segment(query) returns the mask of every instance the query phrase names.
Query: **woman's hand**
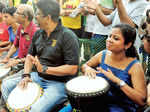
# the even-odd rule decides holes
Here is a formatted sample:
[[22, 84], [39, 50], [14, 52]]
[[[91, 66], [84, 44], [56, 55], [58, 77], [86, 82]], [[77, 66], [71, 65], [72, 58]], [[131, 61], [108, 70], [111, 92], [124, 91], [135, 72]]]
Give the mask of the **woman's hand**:
[[85, 75], [91, 78], [95, 78], [97, 73], [101, 73], [98, 71], [97, 71], [94, 69], [88, 66], [85, 68], [84, 76]]
[[97, 67], [97, 70], [101, 73], [103, 74], [113, 82], [117, 84], [121, 83], [120, 82], [120, 79], [114, 75], [110, 69], [107, 69], [107, 71], [101, 68], [102, 67]]

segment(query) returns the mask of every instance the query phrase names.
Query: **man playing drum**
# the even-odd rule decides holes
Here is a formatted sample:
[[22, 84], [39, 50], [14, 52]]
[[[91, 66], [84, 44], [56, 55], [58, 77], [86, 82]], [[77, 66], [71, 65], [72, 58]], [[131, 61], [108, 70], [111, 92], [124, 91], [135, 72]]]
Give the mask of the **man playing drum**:
[[[31, 110], [30, 108], [29, 112], [47, 112], [52, 111], [52, 110], [56, 105], [61, 103], [65, 101], [67, 97], [65, 89], [65, 82], [72, 78], [72, 77], [76, 76], [78, 70], [79, 54], [79, 46], [78, 42], [77, 37], [73, 32], [66, 28], [62, 27], [60, 23], [59, 22], [59, 17], [60, 9], [59, 5], [56, 1], [52, 0], [39, 0], [36, 5], [38, 9], [36, 15], [37, 22], [38, 22], [41, 29], [36, 32], [33, 37], [25, 62], [24, 70], [24, 74], [19, 78], [14, 79], [4, 80], [2, 84], [2, 94], [5, 101], [7, 101], [8, 97], [8, 96], [11, 92], [15, 87], [16, 87], [17, 83], [20, 88], [24, 88], [27, 87], [28, 82], [32, 81], [37, 83], [42, 87], [44, 91], [42, 96], [32, 105], [31, 106]], [[31, 72], [31, 70], [33, 71], [35, 72]]]
[[[33, 35], [38, 28], [37, 27], [32, 21], [32, 20], [34, 16], [33, 10], [31, 6], [30, 5], [22, 4], [17, 8], [17, 9], [14, 16], [15, 16], [16, 21], [18, 21], [16, 22], [20, 24], [20, 25], [17, 30], [16, 37], [13, 44], [8, 52], [7, 56], [0, 62], [5, 63], [9, 62], [8, 63], [9, 68], [10, 66], [14, 66], [20, 63], [23, 63], [25, 60], [26, 54], [27, 56], [28, 49], [31, 43]], [[19, 48], [18, 57], [15, 59], [10, 59], [10, 58]]]

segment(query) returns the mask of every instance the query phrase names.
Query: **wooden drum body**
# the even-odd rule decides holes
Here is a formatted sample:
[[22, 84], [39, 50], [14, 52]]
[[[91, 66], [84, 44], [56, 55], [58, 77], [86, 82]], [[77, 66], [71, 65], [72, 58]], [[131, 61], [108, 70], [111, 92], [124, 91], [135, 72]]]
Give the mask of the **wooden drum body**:
[[66, 85], [67, 94], [72, 107], [74, 109], [81, 112], [108, 112], [107, 108], [105, 108], [107, 104], [106, 105], [107, 97], [106, 95], [109, 90], [110, 86], [108, 82], [103, 78], [101, 77], [97, 77], [94, 79], [92, 79], [86, 76], [79, 76], [67, 82]]

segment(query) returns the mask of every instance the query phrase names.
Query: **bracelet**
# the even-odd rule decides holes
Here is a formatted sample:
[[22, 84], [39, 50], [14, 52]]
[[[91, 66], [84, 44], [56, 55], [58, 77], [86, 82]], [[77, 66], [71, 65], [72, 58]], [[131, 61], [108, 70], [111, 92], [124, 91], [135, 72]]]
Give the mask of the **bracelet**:
[[120, 88], [126, 85], [126, 83], [122, 80], [121, 79], [119, 86]]
[[29, 77], [30, 79], [30, 74], [28, 73], [24, 74], [22, 74], [22, 79], [26, 77]]

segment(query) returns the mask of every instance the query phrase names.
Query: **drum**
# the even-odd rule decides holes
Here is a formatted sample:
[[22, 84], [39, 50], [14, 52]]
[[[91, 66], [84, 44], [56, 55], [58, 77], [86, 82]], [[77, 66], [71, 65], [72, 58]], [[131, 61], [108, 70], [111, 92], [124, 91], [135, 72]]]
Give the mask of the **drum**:
[[0, 64], [0, 91], [1, 89], [1, 85], [3, 77], [4, 79], [8, 74], [9, 76], [9, 73], [11, 69], [12, 68], [5, 68], [5, 64]]
[[5, 68], [5, 64], [0, 64], [0, 80], [1, 80], [6, 76], [7, 76], [11, 69], [9, 66], [9, 68]]
[[108, 112], [107, 108], [105, 108], [107, 104], [107, 94], [109, 90], [110, 86], [108, 82], [104, 78], [96, 76], [96, 78], [95, 79], [87, 77], [88, 76], [79, 76], [75, 78], [74, 78], [66, 83], [66, 88], [69, 101], [73, 109], [80, 112]]
[[40, 88], [40, 86], [38, 84], [31, 82], [29, 83], [28, 84], [28, 85], [26, 89], [22, 89], [17, 86], [16, 86], [15, 90], [14, 88], [13, 90], [8, 97], [7, 103], [6, 103], [9, 110], [9, 111], [14, 112], [27, 112], [31, 109], [31, 105], [33, 104], [39, 99], [43, 92], [42, 88]]

